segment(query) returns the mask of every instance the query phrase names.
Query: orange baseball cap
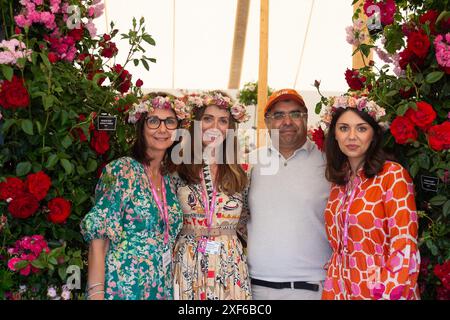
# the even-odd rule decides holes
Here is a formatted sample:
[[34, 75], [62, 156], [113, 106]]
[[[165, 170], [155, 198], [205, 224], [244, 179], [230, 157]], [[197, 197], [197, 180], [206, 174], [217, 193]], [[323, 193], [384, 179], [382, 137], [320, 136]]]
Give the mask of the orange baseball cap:
[[266, 114], [274, 104], [280, 101], [287, 100], [292, 100], [296, 101], [301, 105], [305, 107], [306, 107], [306, 105], [302, 97], [296, 90], [292, 89], [282, 89], [276, 91], [272, 93], [267, 102], [266, 106], [264, 110], [264, 114]]

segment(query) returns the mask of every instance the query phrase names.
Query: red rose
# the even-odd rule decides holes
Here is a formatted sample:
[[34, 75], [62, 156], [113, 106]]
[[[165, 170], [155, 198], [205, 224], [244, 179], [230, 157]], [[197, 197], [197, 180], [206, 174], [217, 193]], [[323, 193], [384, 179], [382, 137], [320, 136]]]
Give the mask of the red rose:
[[39, 207], [39, 203], [35, 196], [29, 193], [24, 193], [11, 201], [8, 207], [8, 210], [14, 218], [25, 219], [31, 216], [37, 211]]
[[132, 75], [119, 64], [117, 64], [111, 69], [120, 76], [118, 78], [115, 83], [118, 83], [118, 89], [122, 94], [128, 92], [129, 89], [131, 85], [131, 81]]
[[432, 126], [428, 131], [428, 141], [431, 148], [436, 151], [440, 151], [450, 149], [450, 122], [448, 121], [447, 121], [439, 125]]
[[56, 224], [60, 224], [65, 222], [70, 215], [71, 209], [71, 203], [63, 198], [58, 197], [60, 198], [55, 198], [51, 200], [48, 204], [48, 207], [50, 212], [48, 216], [48, 219], [52, 222]]
[[413, 108], [408, 109], [405, 115], [407, 117], [418, 127], [425, 131], [429, 126], [434, 121], [436, 117], [436, 113], [431, 105], [425, 102], [421, 101], [416, 103], [417, 110], [411, 109]]
[[108, 41], [111, 40], [111, 36], [108, 34], [104, 34], [103, 37], [104, 41]]
[[414, 124], [410, 120], [410, 119], [404, 116], [399, 116], [395, 118], [390, 127], [390, 130], [395, 139], [396, 142], [400, 144], [404, 144], [410, 141], [410, 140], [415, 141], [417, 138], [418, 134], [414, 127]]
[[138, 87], [142, 87], [143, 83], [144, 82], [140, 79], [139, 78], [136, 82], [136, 86]]
[[115, 43], [113, 42], [109, 42], [107, 43], [103, 43], [100, 45], [104, 48], [100, 51], [100, 55], [107, 58], [111, 58], [117, 54], [118, 52], [118, 50]]
[[424, 31], [420, 29], [420, 31], [411, 32], [411, 33], [408, 37], [407, 43], [408, 47], [417, 57], [421, 58], [425, 58], [429, 50], [430, 46], [430, 41], [428, 37]]
[[311, 132], [311, 138], [316, 144], [319, 150], [322, 151], [324, 150], [324, 145], [325, 139], [324, 132], [321, 127], [319, 127]]
[[21, 195], [25, 192], [25, 184], [19, 179], [15, 177], [8, 177], [5, 182], [0, 183], [0, 199], [2, 200], [6, 200], [10, 198], [14, 199], [15, 198]]
[[45, 198], [52, 183], [52, 182], [49, 176], [42, 171], [32, 174], [28, 175], [26, 179], [25, 184], [29, 192], [35, 196], [38, 201], [42, 200]]
[[406, 99], [410, 97], [414, 94], [415, 94], [415, 90], [414, 87], [411, 87], [409, 90], [399, 89], [399, 93], [402, 98]]
[[347, 69], [345, 73], [345, 78], [349, 86], [352, 90], [361, 90], [364, 86], [364, 82], [366, 81], [366, 77], [360, 76], [358, 71], [357, 70], [353, 70]]
[[0, 88], [0, 104], [3, 108], [7, 109], [24, 108], [28, 107], [30, 100], [28, 92], [24, 84], [24, 80], [14, 75], [11, 81], [4, 80]]
[[419, 17], [419, 22], [424, 25], [428, 23], [429, 23], [430, 31], [433, 34], [437, 33], [436, 32], [436, 26], [435, 26], [437, 18], [438, 18], [439, 14], [440, 13], [435, 10], [430, 10], [426, 12], [426, 13]]
[[402, 70], [406, 70], [407, 65], [410, 64], [412, 69], [415, 71], [419, 71], [421, 67], [422, 67], [424, 63], [424, 59], [417, 56], [408, 48], [405, 49], [405, 50], [399, 53], [399, 66], [400, 66]]
[[82, 28], [78, 28], [80, 29], [73, 29], [67, 34], [71, 37], [76, 41], [80, 41], [83, 38], [84, 34], [84, 29]]
[[93, 136], [91, 140], [91, 147], [97, 154], [101, 155], [108, 151], [110, 147], [109, 144], [109, 136], [106, 131], [99, 131], [95, 130]]
[[48, 58], [50, 62], [50, 63], [54, 64], [55, 63], [59, 60], [58, 55], [53, 52], [49, 52], [48, 57]]

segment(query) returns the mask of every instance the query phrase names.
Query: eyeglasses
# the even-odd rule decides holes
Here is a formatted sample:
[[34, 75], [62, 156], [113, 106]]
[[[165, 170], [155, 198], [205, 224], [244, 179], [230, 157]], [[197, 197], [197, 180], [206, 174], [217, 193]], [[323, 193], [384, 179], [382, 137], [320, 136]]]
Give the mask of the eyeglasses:
[[275, 112], [271, 115], [269, 115], [269, 114], [264, 117], [269, 118], [279, 121], [285, 119], [285, 117], [289, 115], [289, 117], [293, 120], [298, 120], [304, 117], [307, 117], [307, 112], [296, 111], [292, 111], [288, 113], [282, 112]]
[[149, 129], [158, 129], [163, 121], [167, 129], [172, 130], [177, 128], [178, 126], [178, 120], [174, 117], [169, 117], [165, 119], [161, 119], [155, 116], [150, 116], [145, 119], [146, 124]]

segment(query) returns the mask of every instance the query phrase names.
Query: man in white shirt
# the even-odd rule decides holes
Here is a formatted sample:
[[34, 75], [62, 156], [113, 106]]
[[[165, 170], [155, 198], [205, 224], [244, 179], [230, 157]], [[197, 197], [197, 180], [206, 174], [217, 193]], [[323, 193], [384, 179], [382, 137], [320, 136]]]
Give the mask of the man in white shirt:
[[248, 260], [252, 286], [253, 299], [260, 300], [304, 299], [311, 300], [320, 299], [325, 278], [324, 266], [331, 254], [325, 231], [323, 215], [329, 193], [329, 184], [324, 177], [325, 167], [325, 160], [323, 155], [312, 142], [307, 139], [307, 109], [303, 99], [294, 89], [282, 89], [271, 94], [265, 109], [266, 126], [271, 132], [271, 145], [257, 150], [257, 159], [263, 160], [253, 166], [248, 198], [250, 213], [250, 218], [247, 226], [248, 232]]

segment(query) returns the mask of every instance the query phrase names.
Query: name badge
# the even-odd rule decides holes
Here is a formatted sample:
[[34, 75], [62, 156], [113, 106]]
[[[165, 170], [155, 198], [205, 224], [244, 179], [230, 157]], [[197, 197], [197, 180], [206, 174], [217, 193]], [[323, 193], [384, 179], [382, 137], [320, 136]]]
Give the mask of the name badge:
[[216, 241], [207, 241], [205, 252], [209, 254], [219, 254], [221, 246], [221, 243]]
[[170, 250], [166, 250], [163, 254], [163, 268], [166, 269], [167, 269], [168, 265], [169, 267], [172, 261], [172, 254]]

